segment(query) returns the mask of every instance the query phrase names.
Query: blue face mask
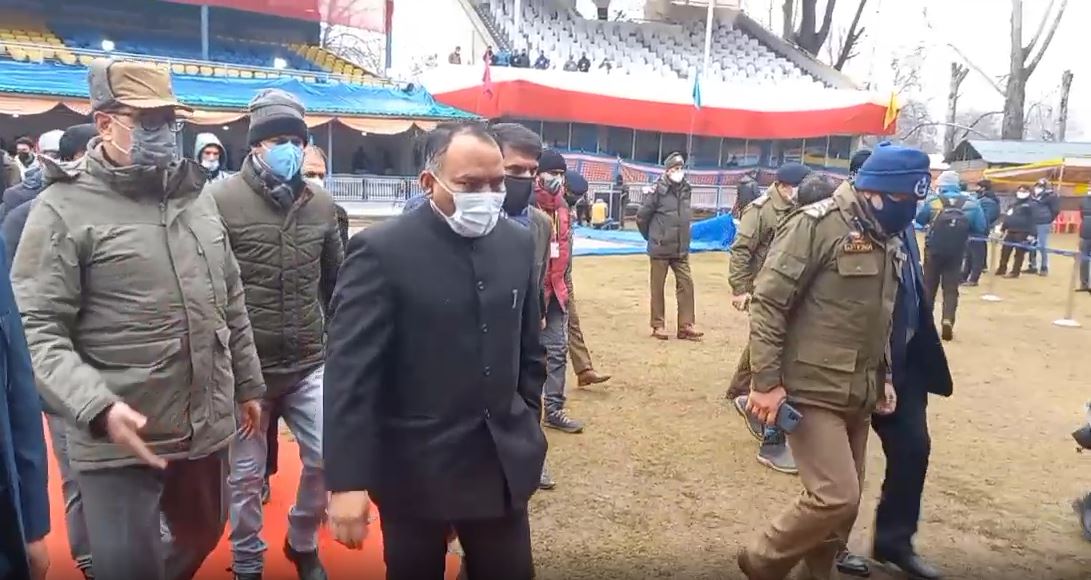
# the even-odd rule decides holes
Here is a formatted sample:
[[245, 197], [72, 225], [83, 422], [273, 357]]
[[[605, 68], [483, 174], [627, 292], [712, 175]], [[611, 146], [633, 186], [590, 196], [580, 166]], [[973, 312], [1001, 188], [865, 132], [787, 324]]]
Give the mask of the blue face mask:
[[294, 178], [301, 170], [303, 158], [303, 148], [289, 142], [272, 146], [265, 149], [264, 160], [270, 171], [277, 177], [286, 182]]
[[887, 196], [881, 195], [882, 209], [876, 209], [874, 202], [870, 202], [872, 211], [877, 221], [885, 234], [891, 238], [897, 235], [907, 228], [914, 218], [917, 210], [917, 200], [911, 197], [901, 201], [896, 201]]

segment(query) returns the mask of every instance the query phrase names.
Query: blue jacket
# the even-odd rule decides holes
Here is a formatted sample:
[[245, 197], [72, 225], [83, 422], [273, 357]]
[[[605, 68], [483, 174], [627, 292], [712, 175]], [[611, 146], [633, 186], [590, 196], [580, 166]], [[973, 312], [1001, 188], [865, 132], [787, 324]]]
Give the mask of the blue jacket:
[[[3, 394], [0, 398], [0, 500], [15, 512], [17, 522], [4, 521], [1, 526], [18, 526], [18, 545], [0, 544], [0, 578], [7, 577], [15, 571], [26, 569], [25, 542], [42, 539], [50, 530], [49, 506], [47, 492], [47, 459], [42, 422], [42, 413], [20, 315], [14, 299], [7, 262], [0, 257], [0, 331], [3, 349], [0, 353], [0, 376], [4, 379]], [[9, 534], [0, 535], [4, 542], [11, 542]]]
[[919, 250], [914, 231], [912, 226], [902, 233], [901, 238], [907, 254], [903, 267], [902, 280], [895, 300], [891, 336], [891, 372], [893, 384], [898, 393], [920, 390], [943, 396], [950, 396], [953, 391], [953, 384], [947, 359], [930, 311], [926, 304]]
[[963, 206], [963, 210], [969, 221], [971, 235], [985, 235], [988, 230], [988, 224], [981, 206], [976, 200], [957, 189], [942, 190], [937, 194], [930, 195], [919, 208], [916, 217], [916, 222], [922, 226], [927, 226], [942, 210], [942, 203], [938, 196], [950, 198], [965, 197], [966, 201]]
[[408, 213], [423, 205], [428, 202], [428, 196], [422, 193], [411, 197], [408, 199], [403, 207], [403, 213]]
[[1001, 208], [998, 200], [992, 192], [987, 192], [977, 199], [985, 216], [987, 227], [991, 229], [999, 220], [1001, 216]]

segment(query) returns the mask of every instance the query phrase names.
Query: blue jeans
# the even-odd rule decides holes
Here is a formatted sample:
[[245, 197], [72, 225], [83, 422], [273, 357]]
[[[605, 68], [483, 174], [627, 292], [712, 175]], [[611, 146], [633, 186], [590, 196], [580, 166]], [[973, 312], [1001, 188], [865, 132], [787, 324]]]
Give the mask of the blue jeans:
[[1052, 224], [1037, 224], [1035, 235], [1037, 239], [1035, 245], [1038, 249], [1044, 251], [1034, 251], [1030, 252], [1029, 261], [1029, 267], [1033, 268], [1037, 267], [1038, 263], [1037, 256], [1041, 254], [1040, 263], [1040, 271], [1048, 271], [1049, 267], [1049, 254], [1044, 249], [1048, 247], [1048, 242], [1052, 227]]
[[541, 334], [541, 341], [546, 350], [546, 365], [547, 375], [543, 388], [544, 406], [547, 413], [563, 410], [566, 401], [565, 388], [567, 364], [568, 342], [567, 338], [568, 316], [556, 299], [551, 297], [546, 310], [546, 325]]
[[[317, 550], [317, 532], [326, 515], [327, 502], [322, 459], [323, 371], [320, 367], [302, 380], [293, 390], [278, 400], [282, 416], [299, 445], [302, 468], [295, 504], [289, 510], [288, 544], [297, 552], [311, 552]], [[267, 434], [273, 401], [262, 401], [262, 423], [248, 439], [237, 437], [230, 447], [230, 473], [229, 477], [231, 541], [234, 558], [233, 570], [237, 573], [262, 573], [266, 546], [261, 536], [263, 517], [261, 494], [265, 473], [268, 447]]]

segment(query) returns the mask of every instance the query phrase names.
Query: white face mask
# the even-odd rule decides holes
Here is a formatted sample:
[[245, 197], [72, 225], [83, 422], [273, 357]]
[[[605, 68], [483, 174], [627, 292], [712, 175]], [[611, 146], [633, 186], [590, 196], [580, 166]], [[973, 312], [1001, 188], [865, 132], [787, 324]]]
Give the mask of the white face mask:
[[1016, 194], [1017, 199], [1025, 199], [1029, 198], [1030, 194], [1029, 192], [1025, 191], [1018, 191]]
[[477, 238], [485, 236], [491, 232], [499, 221], [506, 193], [502, 192], [465, 192], [452, 194], [455, 206], [455, 212], [450, 217], [439, 211], [453, 231], [458, 235], [469, 238]]
[[218, 170], [220, 165], [218, 159], [202, 159], [201, 164], [206, 170], [210, 172], [214, 172]]
[[324, 189], [325, 188], [325, 184], [324, 180], [316, 177], [310, 177], [308, 178], [304, 178], [305, 182], [313, 186]]
[[672, 182], [677, 183], [681, 183], [685, 176], [684, 170], [677, 170], [670, 173], [669, 172], [668, 177]]
[[1040, 186], [1036, 186], [1038, 187], [1035, 187], [1034, 192], [1035, 194], [1040, 195], [1044, 192], [1044, 188]]

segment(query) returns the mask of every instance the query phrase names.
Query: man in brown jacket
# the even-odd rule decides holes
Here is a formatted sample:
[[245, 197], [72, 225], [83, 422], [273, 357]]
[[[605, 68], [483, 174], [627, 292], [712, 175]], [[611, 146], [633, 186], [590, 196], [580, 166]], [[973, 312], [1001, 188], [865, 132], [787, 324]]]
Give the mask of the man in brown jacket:
[[302, 468], [295, 505], [290, 508], [288, 533], [282, 550], [303, 580], [324, 580], [326, 575], [317, 553], [317, 531], [325, 516], [326, 502], [322, 454], [323, 365], [325, 358], [325, 321], [343, 252], [332, 196], [323, 188], [302, 178], [303, 150], [309, 134], [301, 101], [278, 88], [260, 91], [249, 104], [251, 152], [236, 175], [209, 185], [206, 190], [215, 199], [228, 230], [231, 248], [238, 259], [259, 358], [268, 390], [263, 401], [263, 424], [252, 437], [237, 439], [231, 447], [230, 514], [235, 579], [260, 580], [264, 566], [263, 515], [261, 497], [266, 465], [268, 418], [275, 406], [299, 444]]
[[654, 187], [654, 191], [645, 196], [636, 217], [639, 231], [647, 242], [647, 252], [650, 258], [651, 272], [650, 280], [652, 337], [666, 341], [669, 337], [665, 330], [665, 308], [664, 287], [668, 270], [673, 270], [675, 277], [678, 313], [677, 328], [677, 337], [686, 340], [700, 340], [703, 334], [695, 329], [694, 287], [688, 259], [691, 236], [690, 232], [691, 212], [691, 187], [685, 176], [685, 162], [681, 153], [672, 153], [666, 159], [664, 173]]
[[803, 417], [789, 437], [805, 491], [738, 557], [740, 569], [752, 580], [782, 580], [802, 559], [812, 577], [821, 580], [835, 578], [834, 557], [847, 539], [858, 513], [871, 414], [891, 414], [897, 405], [887, 355], [901, 268], [907, 256], [899, 236], [914, 218], [918, 192], [926, 192], [930, 178], [928, 156], [918, 150], [886, 144], [879, 146], [857, 176], [856, 187], [846, 184], [829, 199], [808, 206], [788, 219], [776, 237], [766, 265], [757, 276], [751, 310], [751, 361], [754, 377], [747, 409], [767, 425], [774, 425], [787, 398]]
[[[69, 455], [83, 499], [95, 576], [107, 580], [191, 578], [220, 539], [227, 515], [223, 501], [229, 447], [239, 429], [236, 417], [241, 404], [242, 432], [250, 433], [258, 422], [264, 386], [245, 305], [238, 265], [228, 245], [226, 231], [212, 197], [201, 193], [206, 175], [192, 160], [176, 161], [177, 114], [187, 109], [173, 97], [169, 74], [148, 64], [97, 60], [90, 67], [89, 82], [94, 123], [98, 131], [82, 164], [45, 175], [49, 184], [30, 213], [14, 263], [12, 275], [41, 396], [49, 406], [63, 414], [68, 423]], [[160, 538], [160, 513], [174, 537], [166, 545]]]
[[[799, 185], [811, 171], [800, 163], [787, 163], [778, 169], [775, 181], [766, 192], [744, 208], [735, 241], [731, 248], [729, 281], [733, 295], [732, 302], [736, 309], [744, 312], [748, 307], [755, 280], [764, 263], [780, 223], [797, 205]], [[761, 464], [781, 473], [796, 474], [797, 470], [783, 432], [776, 429], [755, 429], [754, 422], [745, 411], [746, 395], [749, 391], [751, 379], [749, 351], [749, 343], [743, 346], [738, 365], [727, 395], [735, 408], [744, 418], [752, 434], [762, 441], [756, 458]]]

